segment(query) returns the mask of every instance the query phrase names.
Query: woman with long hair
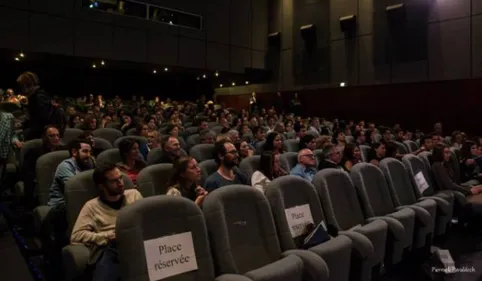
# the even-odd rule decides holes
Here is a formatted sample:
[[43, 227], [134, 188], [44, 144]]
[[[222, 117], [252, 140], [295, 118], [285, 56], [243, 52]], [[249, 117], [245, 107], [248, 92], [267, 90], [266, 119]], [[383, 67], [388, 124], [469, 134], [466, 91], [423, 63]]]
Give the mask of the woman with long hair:
[[203, 188], [197, 184], [201, 179], [201, 174], [200, 169], [197, 162], [193, 157], [189, 156], [180, 156], [174, 163], [174, 164], [171, 176], [168, 182], [169, 189], [168, 187], [167, 195], [180, 196], [187, 198], [195, 202], [199, 206], [201, 206], [208, 192]]
[[466, 185], [476, 185], [480, 183], [480, 169], [475, 159], [478, 157], [478, 146], [472, 141], [465, 141], [462, 145], [460, 151], [460, 181]]
[[142, 169], [146, 167], [146, 163], [142, 160], [141, 155], [139, 149], [139, 144], [135, 140], [126, 138], [119, 143], [118, 149], [120, 154], [121, 162], [117, 163], [117, 167], [130, 178], [133, 183], [136, 183], [137, 176]]
[[281, 167], [280, 163], [279, 154], [271, 151], [266, 151], [262, 153], [260, 158], [259, 169], [254, 172], [251, 178], [251, 183], [253, 187], [264, 193], [264, 189], [267, 184], [276, 178], [287, 175], [289, 174]]
[[350, 172], [352, 167], [358, 163], [362, 162], [360, 148], [356, 145], [352, 143], [348, 143], [345, 147], [343, 154], [342, 164], [344, 169], [349, 172]]

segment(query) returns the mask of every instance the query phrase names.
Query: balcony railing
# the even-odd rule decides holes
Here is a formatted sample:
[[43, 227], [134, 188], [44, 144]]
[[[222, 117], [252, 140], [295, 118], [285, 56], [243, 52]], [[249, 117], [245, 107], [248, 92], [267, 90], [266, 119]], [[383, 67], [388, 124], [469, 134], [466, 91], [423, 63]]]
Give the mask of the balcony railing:
[[133, 0], [82, 0], [82, 6], [91, 9], [121, 15], [134, 17], [156, 22], [166, 24], [187, 28], [202, 30], [203, 28], [203, 16], [164, 7], [140, 2]]

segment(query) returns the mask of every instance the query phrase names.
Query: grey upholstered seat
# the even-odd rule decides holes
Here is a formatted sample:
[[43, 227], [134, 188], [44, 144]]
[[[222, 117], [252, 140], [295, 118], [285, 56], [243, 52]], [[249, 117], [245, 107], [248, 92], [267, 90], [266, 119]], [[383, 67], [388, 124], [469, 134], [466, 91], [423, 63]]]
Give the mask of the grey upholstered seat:
[[[425, 198], [429, 198], [434, 199], [437, 203], [437, 210], [438, 216], [446, 217], [444, 220], [436, 224], [435, 235], [444, 235], [447, 231], [453, 216], [454, 204], [454, 195], [448, 192], [442, 192], [436, 191], [430, 177], [428, 176], [429, 172], [426, 170], [426, 166], [420, 158], [414, 155], [408, 154], [402, 158], [402, 162], [408, 171], [414, 192], [418, 200]], [[415, 177], [419, 173], [423, 176], [429, 185], [429, 186], [422, 194], [416, 184]]]
[[173, 166], [172, 164], [157, 164], [148, 166], [141, 170], [137, 176], [136, 180], [138, 187], [139, 191], [143, 197], [166, 194], [168, 186], [167, 187], [168, 182]]
[[[67, 236], [70, 237], [72, 232], [73, 227], [82, 208], [87, 201], [97, 197], [100, 193], [98, 188], [93, 181], [93, 170], [80, 173], [74, 176], [66, 182], [65, 191], [66, 207], [68, 227]], [[82, 280], [90, 280], [89, 276], [86, 273], [90, 252], [86, 246], [78, 244], [72, 244], [62, 248], [62, 257], [65, 276], [65, 281]], [[124, 185], [125, 190], [134, 188], [134, 185], [130, 179], [125, 175], [123, 175]]]
[[288, 139], [283, 142], [283, 145], [286, 152], [296, 152], [296, 154], [299, 150], [299, 140], [295, 139]]
[[62, 140], [63, 143], [67, 144], [72, 141], [76, 139], [82, 135], [84, 130], [72, 128], [66, 128], [63, 135]]
[[245, 158], [240, 162], [239, 167], [240, 171], [249, 179], [250, 179], [255, 171], [259, 169], [260, 159], [260, 155], [256, 155], [249, 157]]
[[262, 141], [260, 141], [256, 143], [255, 148], [256, 154], [262, 154], [263, 150], [263, 146], [264, 147], [266, 141], [264, 140]]
[[189, 155], [196, 159], [199, 162], [210, 159], [213, 159], [214, 144], [197, 144], [190, 148]]
[[[191, 201], [182, 197], [168, 196], [157, 196], [141, 200], [120, 210], [118, 216], [116, 224], [116, 238], [122, 281], [151, 281], [146, 256], [145, 241], [168, 236], [190, 234], [195, 257], [196, 269], [170, 276], [163, 280], [196, 281], [251, 281], [245, 276], [229, 274], [216, 279], [205, 221], [201, 209]], [[192, 263], [193, 259], [188, 261]]]
[[187, 136], [186, 143], [186, 148], [188, 152], [193, 146], [194, 146], [200, 143], [200, 135], [196, 133], [197, 134], [193, 134], [188, 137]]
[[97, 138], [101, 138], [106, 140], [112, 144], [119, 138], [123, 136], [123, 135], [121, 131], [113, 128], [99, 128], [101, 129], [97, 129], [92, 132], [93, 136]]
[[299, 250], [281, 251], [272, 214], [266, 197], [252, 186], [232, 185], [214, 190], [206, 198], [203, 204], [203, 210], [209, 232], [215, 267], [220, 275], [231, 273], [244, 275], [253, 280], [265, 281], [276, 280], [296, 281], [327, 280], [328, 276], [328, 270], [325, 262], [317, 255], [309, 251]]
[[[159, 164], [161, 161], [163, 157], [164, 150], [161, 148], [156, 148], [150, 150], [147, 157], [147, 164], [150, 165]], [[182, 148], [181, 151], [180, 155], [183, 156], [187, 155], [187, 154]]]
[[361, 157], [363, 162], [367, 162], [369, 151], [370, 153], [371, 147], [367, 145], [366, 145], [360, 145]]
[[413, 141], [409, 140], [405, 140], [404, 143], [409, 149], [410, 154], [411, 153], [414, 152], [418, 150], [418, 148], [417, 144]]
[[94, 144], [95, 148], [97, 148], [103, 151], [108, 150], [106, 149], [111, 149], [113, 148], [111, 143], [107, 140], [101, 138], [95, 137], [94, 138]]
[[375, 219], [381, 219], [386, 221], [389, 227], [388, 236], [388, 252], [392, 255], [386, 255], [385, 260], [386, 265], [396, 264], [402, 260], [404, 252], [412, 249], [415, 223], [415, 212], [409, 208], [405, 208], [397, 209], [393, 202], [391, 194], [386, 181], [380, 169], [374, 165], [367, 163], [359, 163], [352, 167], [350, 175], [355, 186], [361, 203], [364, 210], [365, 218], [369, 220]]
[[[305, 234], [292, 234], [285, 210], [299, 206], [307, 206], [309, 214], [304, 214], [304, 217], [311, 217], [314, 225], [319, 225], [322, 221], [326, 224], [326, 220], [314, 186], [309, 182], [299, 177], [293, 176], [284, 176], [276, 179], [268, 184], [265, 188], [265, 194], [269, 201], [280, 241], [281, 249], [286, 250], [301, 248], [307, 235]], [[343, 235], [338, 235], [323, 243], [308, 249], [317, 254], [325, 260], [328, 266], [330, 273], [329, 280], [336, 281], [348, 281], [350, 276], [352, 245], [351, 239]], [[308, 221], [304, 220], [299, 223], [304, 223]], [[352, 276], [356, 276], [356, 272]]]
[[132, 139], [138, 142], [140, 146], [147, 144], [147, 139], [145, 137], [135, 136], [124, 136], [115, 140], [113, 144], [113, 147], [116, 148], [118, 147], [119, 143], [125, 139]]
[[298, 153], [296, 152], [286, 152], [280, 155], [280, 162], [284, 164], [280, 164], [285, 166], [282, 167], [286, 167], [288, 173], [294, 166], [296, 166], [298, 163]]
[[204, 187], [205, 183], [206, 180], [209, 176], [210, 175], [217, 171], [218, 167], [218, 165], [213, 158], [208, 160], [202, 161], [199, 165], [201, 172], [201, 180], [200, 185]]
[[407, 148], [403, 143], [399, 142], [395, 142], [397, 149], [397, 153], [399, 154], [403, 154], [401, 155], [409, 153], [408, 149]]
[[370, 221], [366, 219], [363, 214], [363, 210], [357, 197], [357, 192], [349, 176], [346, 172], [336, 169], [329, 168], [319, 171], [315, 176], [313, 182], [317, 191], [328, 224], [332, 225], [338, 229], [340, 234], [346, 235], [352, 240], [354, 251], [360, 255], [361, 259], [365, 259], [365, 262], [361, 265], [360, 270], [361, 280], [371, 280], [372, 271], [377, 272], [383, 262], [385, 256], [386, 248], [388, 226], [386, 222], [382, 220], [374, 220]]
[[[410, 207], [415, 211], [417, 219], [415, 224], [416, 234], [414, 238], [414, 248], [420, 248], [430, 246], [434, 235], [434, 231], [437, 220], [437, 203], [432, 199], [423, 199], [419, 201], [415, 195], [409, 175], [405, 167], [399, 160], [392, 158], [385, 158], [380, 163], [380, 167], [385, 177], [392, 196], [392, 200], [395, 207], [399, 208], [405, 206]], [[444, 223], [443, 219], [440, 223]]]
[[101, 165], [109, 163], [114, 164], [119, 162], [122, 160], [120, 156], [119, 149], [117, 148], [111, 148], [113, 149], [109, 149], [105, 150], [98, 155], [96, 159], [98, 165]]

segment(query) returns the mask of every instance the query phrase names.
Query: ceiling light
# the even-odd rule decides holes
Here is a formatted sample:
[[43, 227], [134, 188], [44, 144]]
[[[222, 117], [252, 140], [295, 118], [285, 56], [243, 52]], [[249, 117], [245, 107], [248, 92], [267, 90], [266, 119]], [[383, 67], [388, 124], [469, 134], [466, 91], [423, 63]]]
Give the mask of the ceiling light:
[[221, 89], [223, 86], [223, 84], [220, 84]]
[[232, 86], [235, 86], [237, 84], [234, 82], [232, 82]]
[[165, 70], [163, 71], [166, 71], [167, 73], [168, 69], [167, 67], [163, 69]]
[[15, 61], [18, 61], [21, 60], [17, 57], [15, 57]]
[[96, 64], [94, 64], [93, 63], [92, 68], [96, 68]]
[[25, 56], [23, 52], [22, 52], [18, 55], [23, 58], [25, 57]]
[[103, 61], [101, 61], [101, 65], [105, 65], [105, 62]]
[[154, 69], [153, 72], [153, 74], [156, 74], [157, 72], [158, 71]]
[[245, 84], [248, 85], [249, 83], [249, 81], [246, 81]]
[[197, 77], [197, 80], [200, 80], [200, 77]]
[[215, 76], [218, 77], [219, 75], [218, 71], [217, 73], [216, 71]]
[[204, 75], [201, 77], [206, 78], [207, 77], [206, 74], [202, 74]]
[[345, 82], [341, 82], [340, 85], [340, 87], [345, 87], [346, 83]]

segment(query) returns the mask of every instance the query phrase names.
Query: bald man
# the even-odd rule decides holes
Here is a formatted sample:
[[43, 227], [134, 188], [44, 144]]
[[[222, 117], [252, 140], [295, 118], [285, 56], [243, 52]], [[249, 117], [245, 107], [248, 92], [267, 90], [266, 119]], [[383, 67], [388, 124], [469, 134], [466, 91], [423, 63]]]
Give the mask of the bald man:
[[317, 171], [316, 168], [316, 159], [314, 153], [309, 149], [303, 149], [299, 151], [298, 156], [298, 164], [290, 171], [290, 175], [298, 176], [307, 180], [311, 182], [313, 178]]

